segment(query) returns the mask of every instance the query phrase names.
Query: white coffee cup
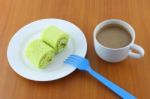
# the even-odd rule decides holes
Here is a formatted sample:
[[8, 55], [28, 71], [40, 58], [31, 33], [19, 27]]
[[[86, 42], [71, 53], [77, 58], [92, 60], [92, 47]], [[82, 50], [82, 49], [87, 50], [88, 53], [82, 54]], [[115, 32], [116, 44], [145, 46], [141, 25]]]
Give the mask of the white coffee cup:
[[[129, 56], [129, 57], [137, 59], [143, 57], [144, 55], [144, 49], [140, 46], [136, 44], [134, 44], [135, 38], [135, 32], [133, 28], [126, 22], [118, 19], [109, 19], [107, 20], [106, 20], [98, 24], [94, 30], [94, 35], [93, 33], [94, 41], [94, 47], [97, 54], [100, 58], [108, 62], [119, 62], [125, 59]], [[127, 30], [128, 30], [131, 36], [132, 40], [127, 46], [120, 48], [110, 48], [106, 47], [99, 43], [96, 37], [98, 32], [99, 31], [105, 26], [109, 25], [110, 24], [115, 24], [119, 25], [123, 27]], [[138, 52], [136, 53], [131, 51], [134, 50]]]

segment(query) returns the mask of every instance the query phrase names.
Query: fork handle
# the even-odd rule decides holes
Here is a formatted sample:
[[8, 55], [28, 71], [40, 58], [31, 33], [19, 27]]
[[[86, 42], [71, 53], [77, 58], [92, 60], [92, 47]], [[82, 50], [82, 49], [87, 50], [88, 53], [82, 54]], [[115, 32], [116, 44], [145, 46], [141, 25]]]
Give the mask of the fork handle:
[[123, 88], [120, 87], [114, 83], [107, 79], [103, 76], [100, 74], [96, 72], [92, 69], [89, 69], [88, 72], [94, 77], [102, 83], [107, 87], [110, 89], [122, 98], [125, 99], [136, 99], [136, 97], [131, 94], [123, 89]]

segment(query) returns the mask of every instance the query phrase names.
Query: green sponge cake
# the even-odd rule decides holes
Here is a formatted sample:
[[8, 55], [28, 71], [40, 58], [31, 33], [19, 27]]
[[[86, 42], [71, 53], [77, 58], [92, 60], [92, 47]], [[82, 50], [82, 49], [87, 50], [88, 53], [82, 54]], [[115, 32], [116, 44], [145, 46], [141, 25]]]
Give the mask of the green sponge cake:
[[49, 46], [46, 44], [41, 40], [35, 40], [31, 42], [30, 42], [25, 51], [26, 56], [32, 64], [33, 64], [39, 68], [43, 68], [51, 61], [55, 54], [55, 53], [54, 49]]
[[68, 36], [65, 32], [58, 28], [54, 26], [49, 26], [48, 28], [43, 31], [42, 35], [41, 39], [42, 37], [42, 40], [55, 49], [56, 53], [60, 52], [61, 51], [66, 47], [68, 40], [69, 37]]

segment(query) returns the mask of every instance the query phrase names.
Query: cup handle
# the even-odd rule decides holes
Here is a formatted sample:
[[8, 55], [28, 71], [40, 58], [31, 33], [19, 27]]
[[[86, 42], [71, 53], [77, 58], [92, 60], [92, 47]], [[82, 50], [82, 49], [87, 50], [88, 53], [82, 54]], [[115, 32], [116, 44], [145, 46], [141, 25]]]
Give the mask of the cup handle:
[[[129, 57], [133, 58], [138, 59], [144, 56], [144, 52], [145, 53], [143, 48], [140, 46], [136, 44], [134, 44], [130, 47], [131, 51], [130, 51], [129, 52]], [[132, 51], [133, 50], [137, 51], [137, 53], [133, 52]]]

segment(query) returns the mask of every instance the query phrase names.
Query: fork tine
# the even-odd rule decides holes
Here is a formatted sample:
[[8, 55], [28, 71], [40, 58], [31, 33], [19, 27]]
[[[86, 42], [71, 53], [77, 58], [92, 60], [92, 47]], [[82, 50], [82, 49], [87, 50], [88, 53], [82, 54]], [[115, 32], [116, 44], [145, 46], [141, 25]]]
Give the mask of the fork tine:
[[65, 59], [64, 63], [72, 65], [76, 64], [70, 61], [66, 61]]
[[65, 60], [66, 61], [70, 61], [76, 64], [79, 64], [80, 61], [76, 60], [73, 58], [70, 57]]
[[71, 55], [68, 57], [77, 61], [79, 61], [83, 60], [83, 58], [79, 57], [78, 57], [75, 55]]
[[64, 63], [72, 65], [76, 67], [78, 67], [76, 63], [76, 62], [69, 60], [66, 59], [64, 62]]
[[82, 60], [75, 57], [68, 57], [68, 60], [71, 61], [72, 61], [78, 64], [78, 63], [82, 61]]
[[81, 65], [84, 60], [85, 59], [81, 57], [76, 55], [70, 55], [64, 62], [64, 63], [72, 65], [75, 67], [80, 68]]

